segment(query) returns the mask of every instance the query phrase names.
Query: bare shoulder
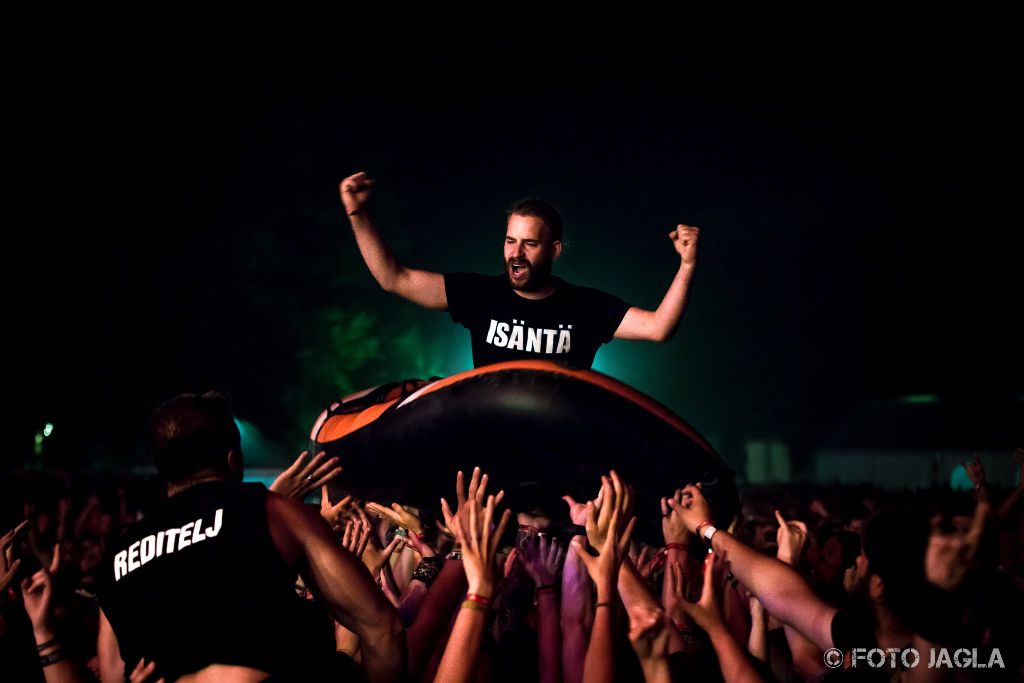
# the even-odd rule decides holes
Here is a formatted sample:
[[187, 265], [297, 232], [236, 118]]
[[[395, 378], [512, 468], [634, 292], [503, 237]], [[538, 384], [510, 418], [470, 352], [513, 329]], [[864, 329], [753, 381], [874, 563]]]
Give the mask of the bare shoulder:
[[291, 566], [298, 565], [306, 547], [329, 531], [325, 522], [314, 508], [277, 493], [268, 490], [266, 500], [267, 521], [272, 540], [286, 562]]

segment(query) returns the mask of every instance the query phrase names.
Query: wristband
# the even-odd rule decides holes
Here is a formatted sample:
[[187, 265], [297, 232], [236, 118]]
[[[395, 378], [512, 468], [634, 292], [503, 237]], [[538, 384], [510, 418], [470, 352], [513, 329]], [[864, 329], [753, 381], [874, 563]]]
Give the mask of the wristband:
[[67, 653], [65, 649], [61, 647], [44, 656], [39, 656], [39, 663], [41, 667], [46, 667], [61, 661], [67, 658]]
[[477, 603], [481, 605], [485, 608], [490, 605], [490, 599], [489, 597], [474, 593], [468, 593], [465, 600], [472, 602]]
[[484, 605], [472, 600], [466, 599], [462, 604], [462, 608], [466, 608], [475, 610], [483, 612], [486, 612], [488, 608]]
[[688, 551], [688, 546], [683, 543], [669, 543], [664, 546], [665, 551], [673, 550]]
[[461, 549], [452, 550], [445, 558], [447, 560], [462, 560], [462, 556]]
[[611, 608], [613, 603], [609, 602], [596, 602], [595, 604], [595, 608], [606, 607]]
[[701, 536], [703, 527], [713, 524], [711, 520], [706, 520], [699, 523], [696, 527], [694, 532], [697, 536]]
[[717, 531], [718, 529], [710, 523], [703, 526], [702, 533], [703, 537], [709, 542], [711, 541], [712, 537]]

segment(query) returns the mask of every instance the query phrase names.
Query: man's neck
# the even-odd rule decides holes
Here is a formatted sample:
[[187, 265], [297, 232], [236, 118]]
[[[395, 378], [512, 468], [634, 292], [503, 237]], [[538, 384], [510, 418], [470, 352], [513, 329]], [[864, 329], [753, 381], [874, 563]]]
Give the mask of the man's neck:
[[881, 647], [903, 647], [913, 637], [913, 633], [905, 627], [899, 619], [883, 604], [874, 603], [874, 608], [876, 640]]
[[174, 483], [168, 482], [166, 486], [168, 497], [176, 495], [189, 488], [198, 484], [214, 481], [230, 481], [229, 477], [223, 473], [208, 471], [204, 471], [184, 481]]
[[543, 299], [555, 293], [560, 285], [560, 279], [553, 277], [549, 277], [539, 289], [528, 291], [513, 289], [514, 292], [521, 297], [532, 300], [538, 300]]

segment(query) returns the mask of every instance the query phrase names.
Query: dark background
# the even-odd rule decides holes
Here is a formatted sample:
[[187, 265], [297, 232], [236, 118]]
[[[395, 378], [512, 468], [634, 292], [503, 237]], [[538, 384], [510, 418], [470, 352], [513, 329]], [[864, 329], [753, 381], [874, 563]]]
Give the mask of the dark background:
[[138, 429], [153, 405], [177, 392], [215, 387], [232, 391], [238, 415], [283, 447], [281, 462], [291, 459], [321, 408], [348, 391], [406, 377], [452, 374], [470, 365], [468, 337], [446, 317], [380, 293], [360, 259], [336, 194], [340, 178], [361, 169], [379, 180], [376, 207], [380, 228], [405, 263], [426, 269], [498, 271], [505, 208], [523, 196], [541, 196], [558, 206], [566, 219], [568, 248], [555, 271], [570, 280], [610, 291], [639, 306], [656, 307], [678, 264], [666, 234], [680, 221], [702, 227], [700, 261], [689, 310], [674, 341], [660, 345], [614, 342], [599, 352], [596, 368], [635, 386], [684, 416], [733, 462], [747, 437], [779, 438], [805, 456], [866, 400], [922, 394], [975, 403], [1021, 402], [1020, 130], [1018, 52], [993, 29], [975, 26], [968, 36], [911, 30], [843, 38], [840, 33], [730, 40], [650, 39], [628, 48], [601, 41], [578, 47], [523, 32], [466, 46], [440, 41], [336, 46], [331, 59], [256, 58], [253, 52], [119, 49], [93, 45], [49, 61], [17, 60], [7, 81], [9, 186], [6, 287], [14, 314], [7, 325], [10, 405], [4, 466], [32, 463], [33, 437], [46, 421], [55, 425], [43, 456], [45, 463], [112, 469], [143, 461]]

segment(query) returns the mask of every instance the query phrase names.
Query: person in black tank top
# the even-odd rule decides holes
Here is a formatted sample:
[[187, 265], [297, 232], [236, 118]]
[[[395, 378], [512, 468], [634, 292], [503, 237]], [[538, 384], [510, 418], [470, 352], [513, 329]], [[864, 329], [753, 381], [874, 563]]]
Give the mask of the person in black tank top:
[[[134, 667], [141, 658], [158, 663], [157, 673], [169, 680], [216, 665], [244, 667], [284, 680], [307, 680], [330, 668], [334, 652], [333, 629], [325, 611], [361, 637], [364, 667], [370, 680], [396, 680], [404, 671], [404, 633], [397, 615], [359, 560], [342, 549], [316, 511], [266, 490], [262, 484], [241, 484], [241, 457], [238, 434], [226, 395], [210, 394], [177, 396], [158, 408], [149, 424], [159, 473], [168, 483], [169, 497], [157, 510], [124, 532], [104, 562], [98, 592], [102, 610], [100, 646], [103, 668]], [[316, 603], [299, 598], [294, 589], [297, 573], [322, 601]]]

